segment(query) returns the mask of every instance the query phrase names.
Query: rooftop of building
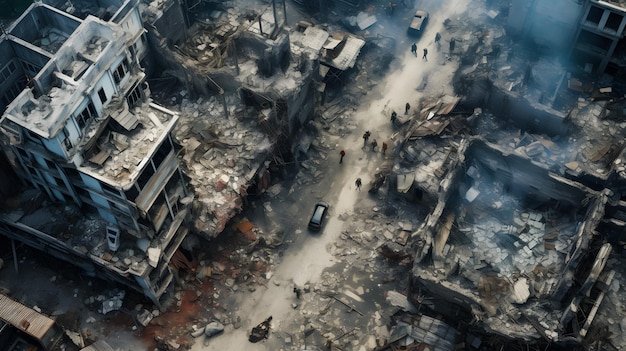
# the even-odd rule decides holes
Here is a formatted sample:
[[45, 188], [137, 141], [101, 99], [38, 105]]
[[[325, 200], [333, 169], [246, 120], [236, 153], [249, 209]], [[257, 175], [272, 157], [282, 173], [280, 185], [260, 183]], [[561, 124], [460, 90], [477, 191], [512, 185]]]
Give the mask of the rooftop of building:
[[[106, 183], [128, 190], [136, 181], [143, 169], [151, 162], [151, 158], [146, 156], [153, 155], [173, 129], [179, 119], [178, 114], [151, 102], [144, 103], [132, 109], [128, 109], [125, 99], [118, 99], [118, 106], [112, 106], [111, 114], [101, 120], [92, 122], [87, 128], [82, 146], [84, 160], [78, 169], [87, 174]], [[112, 101], [110, 105], [116, 105]]]
[[7, 108], [3, 117], [47, 139], [53, 138], [64, 126], [67, 120], [81, 102], [85, 92], [89, 92], [93, 89], [92, 84], [100, 78], [104, 69], [109, 62], [100, 62], [106, 54], [109, 61], [114, 59], [124, 49], [124, 41], [117, 38], [123, 38], [125, 34], [122, 29], [110, 24], [105, 23], [94, 17], [90, 17], [81, 23], [57, 51], [53, 58], [46, 64], [34, 78], [34, 88], [28, 88], [22, 91]]

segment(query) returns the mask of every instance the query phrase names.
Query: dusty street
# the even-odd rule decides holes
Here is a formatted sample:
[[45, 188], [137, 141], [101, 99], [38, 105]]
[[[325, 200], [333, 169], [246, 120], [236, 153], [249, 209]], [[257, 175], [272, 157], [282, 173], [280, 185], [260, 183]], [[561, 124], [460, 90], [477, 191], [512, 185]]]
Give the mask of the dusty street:
[[352, 350], [597, 351], [626, 349], [625, 232], [626, 228], [626, 38], [626, 1], [362, 0], [203, 0], [198, 2], [113, 0], [108, 2], [36, 0], [2, 30], [0, 104], [0, 351], [93, 351]]
[[[375, 251], [388, 234], [401, 228], [407, 233], [418, 226], [429, 209], [389, 199], [385, 191], [373, 195], [367, 193], [374, 175], [383, 164], [393, 164], [395, 137], [389, 118], [393, 109], [402, 116], [407, 102], [411, 105], [408, 115], [415, 114], [422, 98], [452, 95], [451, 78], [458, 66], [457, 59], [445, 60], [449, 35], [444, 31], [443, 20], [461, 15], [469, 4], [469, 0], [448, 1], [443, 8], [439, 1], [429, 0], [418, 5], [431, 13], [430, 23], [421, 39], [407, 37], [406, 28], [414, 9], [390, 17], [379, 11], [379, 23], [366, 33], [370, 37], [380, 36], [395, 39], [395, 57], [388, 72], [376, 81], [347, 82], [335, 99], [351, 96], [352, 108], [326, 121], [314, 120], [313, 124], [320, 132], [307, 155], [306, 165], [313, 165], [320, 177], [306, 178], [299, 174], [296, 179], [279, 185], [282, 190], [275, 196], [262, 195], [243, 214], [266, 233], [284, 232], [284, 244], [271, 253], [269, 265], [262, 284], [240, 284], [241, 280], [225, 283], [223, 279], [208, 280], [195, 291], [177, 292], [179, 301], [184, 300], [182, 308], [174, 308], [152, 322], [162, 331], [188, 339], [193, 328], [203, 327], [207, 320], [217, 320], [225, 325], [224, 333], [210, 338], [196, 337], [191, 350], [294, 350], [322, 348], [326, 339], [334, 340], [334, 345], [343, 349], [370, 350], [376, 346], [376, 340], [388, 337], [387, 322], [399, 308], [385, 300], [391, 295], [406, 294], [410, 261], [390, 262]], [[131, 315], [143, 306], [130, 292], [124, 304], [124, 311], [102, 315], [84, 301], [112, 289], [113, 285], [90, 280], [72, 281], [73, 294], [52, 295], [63, 285], [69, 286], [65, 278], [46, 267], [29, 269], [38, 265], [25, 253], [20, 260], [21, 271], [18, 275], [11, 269], [3, 269], [3, 281], [21, 281], [11, 287], [14, 294], [30, 305], [43, 305], [46, 313], [60, 316], [59, 321], [69, 328], [82, 330], [86, 340], [104, 339], [116, 350], [153, 350], [154, 329], [137, 327]], [[314, 204], [322, 199], [330, 204], [330, 212], [321, 231], [315, 234], [305, 228]], [[269, 316], [273, 317], [268, 340], [251, 344], [247, 339], [251, 329]], [[378, 147], [373, 152], [369, 144], [363, 147], [362, 135], [368, 129], [372, 134], [370, 141], [377, 139]], [[28, 294], [30, 280], [43, 282], [39, 294]], [[442, 46], [439, 51], [433, 42], [437, 32], [442, 33]], [[206, 295], [212, 302], [201, 304], [207, 299], [188, 297], [195, 293]], [[410, 46], [415, 39], [418, 49], [417, 57], [410, 52]], [[362, 191], [355, 190], [356, 177], [363, 179]], [[343, 163], [339, 164], [339, 150], [347, 151]], [[381, 151], [383, 141], [390, 146], [385, 156]], [[421, 59], [424, 47], [429, 49], [428, 60]], [[294, 292], [294, 287], [304, 290], [299, 299]], [[334, 106], [332, 99], [321, 110]], [[7, 267], [11, 256], [7, 255], [4, 262]], [[204, 308], [209, 313], [193, 313]], [[376, 70], [376, 62], [368, 63]]]
[[[354, 125], [352, 132], [344, 138], [325, 132], [321, 139], [332, 148], [318, 166], [326, 174], [321, 182], [300, 188], [294, 186], [294, 193], [287, 196], [292, 200], [285, 204], [284, 194], [272, 200], [273, 218], [279, 226], [294, 230], [293, 241], [271, 271], [271, 283], [252, 292], [241, 290], [228, 297], [234, 301], [227, 304], [236, 306], [236, 313], [241, 319], [241, 327], [235, 330], [232, 325], [226, 326], [225, 333], [205, 341], [199, 338], [192, 350], [261, 350], [300, 349], [307, 344], [298, 345], [297, 341], [312, 324], [335, 324], [347, 331], [357, 327], [360, 331], [350, 338], [354, 350], [366, 350], [375, 347], [374, 336], [382, 331], [377, 329], [387, 321], [381, 310], [394, 311], [384, 302], [386, 290], [394, 290], [393, 284], [385, 285], [380, 284], [386, 271], [393, 269], [372, 250], [368, 261], [377, 265], [372, 273], [366, 271], [362, 261], [351, 264], [336, 247], [344, 234], [356, 220], [359, 232], [368, 230], [365, 220], [377, 212], [384, 203], [384, 196], [372, 196], [367, 193], [373, 174], [393, 152], [381, 155], [380, 146], [384, 141], [393, 146], [392, 129], [389, 120], [391, 109], [403, 114], [405, 102], [409, 102], [414, 110], [423, 95], [452, 94], [450, 79], [458, 64], [453, 60], [443, 65], [443, 48], [439, 53], [434, 46], [435, 32], [443, 33], [444, 45], [448, 42], [442, 24], [445, 18], [457, 16], [464, 11], [469, 1], [457, 0], [446, 3], [446, 7], [431, 11], [431, 22], [425, 34], [418, 42], [419, 53], [426, 45], [430, 50], [428, 62], [421, 59], [421, 54], [416, 57], [408, 50], [410, 42], [404, 31], [397, 33], [400, 64], [393, 69], [376, 90], [369, 92], [349, 118], [334, 122]], [[336, 315], [323, 317], [316, 308], [322, 299], [329, 301], [322, 293], [332, 287], [350, 298], [351, 304], [358, 305], [363, 317], [354, 312], [348, 317], [344, 306], [335, 303]], [[309, 213], [318, 199], [331, 203], [327, 224], [319, 234], [312, 234], [306, 228]], [[247, 341], [250, 329], [269, 316], [273, 317], [269, 340], [254, 344]], [[379, 145], [374, 153], [368, 144], [364, 149], [361, 134], [369, 129]], [[298, 301], [293, 291], [294, 286], [300, 287], [309, 286], [322, 291], [306, 293]], [[356, 191], [354, 183], [357, 177], [363, 178], [363, 191]], [[342, 165], [338, 163], [340, 149], [345, 150], [347, 154]], [[298, 209], [284, 214], [280, 208], [293, 206]], [[324, 280], [334, 276], [333, 271], [340, 280], [333, 283]], [[393, 224], [404, 219], [392, 216], [387, 220]], [[427, 80], [426, 89], [417, 89]], [[335, 332], [332, 336], [337, 337], [342, 334]], [[299, 216], [295, 221], [291, 214]], [[406, 283], [398, 282], [400, 288]]]

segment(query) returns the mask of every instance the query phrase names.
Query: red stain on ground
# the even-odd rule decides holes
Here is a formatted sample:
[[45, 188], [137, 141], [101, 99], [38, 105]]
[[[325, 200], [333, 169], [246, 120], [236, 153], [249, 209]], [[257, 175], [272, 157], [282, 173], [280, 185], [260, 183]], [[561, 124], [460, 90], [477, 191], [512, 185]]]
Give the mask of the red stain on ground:
[[191, 325], [196, 324], [203, 325], [209, 310], [212, 306], [212, 295], [213, 285], [211, 280], [206, 280], [193, 290], [180, 291], [181, 296], [180, 305], [174, 305], [167, 311], [154, 318], [148, 326], [141, 332], [141, 339], [151, 350], [159, 346], [158, 340], [173, 340], [180, 344], [182, 349], [190, 347], [192, 343], [192, 338], [190, 334], [192, 330]]
[[233, 251], [254, 242], [256, 235], [252, 236], [237, 231], [219, 240], [221, 248], [211, 253], [211, 259], [214, 267], [223, 267], [218, 271], [214, 270], [212, 276], [206, 278], [202, 281], [196, 279], [193, 272], [186, 277], [187, 283], [187, 289], [179, 292], [181, 298], [178, 304], [171, 306], [168, 310], [152, 320], [149, 325], [142, 330], [139, 335], [148, 350], [163, 346], [163, 342], [174, 341], [181, 345], [180, 349], [190, 348], [193, 342], [192, 331], [192, 324], [202, 327], [212, 320], [212, 312], [219, 308], [225, 307], [213, 298], [215, 287], [220, 297], [226, 293], [224, 283], [228, 277], [237, 280], [242, 274], [246, 280], [255, 281], [255, 277], [269, 270], [267, 263], [258, 261], [246, 261], [232, 262], [230, 258]]

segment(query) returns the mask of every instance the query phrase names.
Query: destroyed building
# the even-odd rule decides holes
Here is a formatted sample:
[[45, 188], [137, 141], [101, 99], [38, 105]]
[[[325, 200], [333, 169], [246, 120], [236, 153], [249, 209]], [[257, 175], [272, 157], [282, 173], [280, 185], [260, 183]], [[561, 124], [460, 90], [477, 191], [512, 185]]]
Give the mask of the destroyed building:
[[[413, 233], [416, 254], [411, 281], [413, 302], [449, 320], [465, 320], [468, 330], [502, 338], [501, 344], [581, 346], [600, 348], [600, 344], [624, 345], [623, 299], [618, 292], [624, 282], [623, 257], [623, 240], [618, 238], [623, 228], [623, 163], [624, 145], [623, 98], [610, 89], [612, 78], [604, 77], [594, 84], [584, 79], [584, 68], [562, 65], [549, 55], [533, 56], [533, 50], [511, 42], [496, 21], [477, 30], [475, 34], [455, 32], [455, 27], [470, 28], [463, 22], [477, 19], [450, 20], [447, 28], [460, 38], [463, 61], [455, 77], [455, 90], [462, 96], [459, 100], [447, 97], [422, 101], [421, 111], [403, 126], [399, 165], [394, 168], [398, 194], [414, 186], [424, 193], [422, 204], [431, 204], [431, 211], [420, 228]], [[498, 19], [498, 13], [494, 11], [486, 16]], [[425, 172], [431, 177], [420, 177]]]
[[507, 28], [511, 34], [522, 37], [550, 50], [563, 51], [574, 62], [580, 66], [588, 73], [602, 73], [619, 74], [625, 66], [624, 55], [624, 29], [626, 25], [626, 3], [617, 0], [553, 1], [516, 1], [512, 2], [510, 11], [517, 16], [509, 16]]
[[[141, 4], [137, 1], [111, 2], [107, 6], [51, 1], [34, 4], [9, 28], [1, 43], [8, 63], [2, 97], [5, 102], [2, 127], [5, 152], [29, 189], [8, 200], [2, 216], [3, 234], [79, 266], [91, 275], [116, 281], [139, 291], [158, 305], [176, 275], [170, 262], [180, 256], [178, 250], [190, 231], [210, 240], [222, 232], [229, 220], [241, 210], [248, 191], [265, 191], [278, 168], [297, 165], [298, 151], [310, 145], [291, 142], [312, 115], [324, 85], [319, 83], [320, 71], [345, 70], [353, 67], [364, 41], [345, 32], [331, 37], [328, 33], [312, 47], [305, 41], [290, 41], [290, 35], [299, 36], [305, 27], [289, 33], [283, 11], [269, 5], [251, 21], [242, 20], [237, 12], [226, 10], [204, 20], [181, 36], [168, 38], [160, 34], [159, 27], [169, 25], [167, 18], [182, 20], [178, 1]], [[163, 91], [176, 87], [188, 88], [165, 101], [180, 104], [172, 109], [153, 103], [142, 63], [162, 73], [156, 77], [170, 83]], [[147, 32], [142, 26], [142, 17], [148, 21]], [[168, 35], [180, 34], [166, 27]]]
[[107, 20], [88, 15], [81, 19], [43, 3], [34, 3], [4, 34], [1, 42], [5, 79], [2, 84], [3, 115], [1, 121], [4, 149], [29, 189], [17, 195], [2, 212], [2, 234], [81, 267], [93, 275], [120, 282], [141, 292], [157, 304], [174, 278], [168, 263], [189, 231], [184, 222], [192, 196], [179, 166], [178, 149], [170, 134], [179, 118], [177, 114], [150, 101], [145, 76], [139, 64], [147, 49], [140, 14], [134, 0], [107, 7]]

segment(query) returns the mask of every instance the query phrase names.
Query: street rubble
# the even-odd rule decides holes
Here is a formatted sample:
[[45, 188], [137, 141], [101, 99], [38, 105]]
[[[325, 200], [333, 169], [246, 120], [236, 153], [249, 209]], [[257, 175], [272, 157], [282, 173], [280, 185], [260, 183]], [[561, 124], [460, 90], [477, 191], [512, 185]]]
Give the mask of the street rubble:
[[[334, 262], [316, 281], [298, 285], [273, 275], [287, 248], [305, 233], [293, 219], [302, 192], [315, 199], [327, 175], [326, 161], [340, 154], [342, 139], [359, 137], [362, 132], [355, 116], [356, 106], [378, 80], [370, 70], [357, 70], [339, 94], [330, 90], [314, 119], [304, 125], [294, 152], [299, 167], [292, 180], [270, 179], [255, 197], [246, 197], [249, 183], [263, 179], [256, 171], [270, 166], [269, 156], [274, 153], [274, 142], [258, 124], [264, 112], [238, 103], [239, 96], [227, 93], [207, 98], [183, 89], [162, 103], [183, 117], [172, 134], [181, 147], [186, 175], [195, 194], [193, 227], [200, 235], [187, 237], [170, 262], [177, 283], [168, 305], [161, 310], [138, 303], [134, 292], [114, 288], [84, 299], [87, 309], [103, 315], [84, 318], [79, 336], [107, 335], [110, 327], [98, 322], [115, 314], [129, 317], [118, 323], [129, 327], [153, 350], [187, 350], [199, 341], [206, 346], [229, 330], [239, 330], [248, 311], [241, 311], [236, 297], [272, 286], [283, 286], [294, 294], [283, 302], [297, 313], [288, 321], [268, 316], [246, 332], [249, 342], [280, 346], [280, 350], [438, 350], [544, 349], [555, 343], [570, 345], [601, 343], [626, 346], [626, 297], [621, 292], [625, 277], [621, 233], [626, 223], [624, 192], [626, 122], [622, 122], [623, 97], [580, 89], [566, 67], [553, 59], [541, 57], [529, 64], [530, 51], [507, 38], [499, 11], [478, 0], [477, 10], [443, 21], [444, 37], [457, 39], [455, 50], [442, 55], [438, 65], [459, 65], [452, 82], [456, 95], [431, 90], [436, 73], [426, 73], [416, 92], [420, 98], [407, 113], [390, 122], [390, 155], [370, 170], [371, 181], [351, 212], [334, 213], [342, 225], [336, 239], [325, 247]], [[270, 86], [284, 95], [299, 89], [299, 72], [291, 69], [279, 77], [249, 81], [259, 73], [252, 59], [237, 64], [250, 92]], [[182, 49], [201, 63], [199, 70], [217, 66], [219, 48], [204, 28], [196, 38], [188, 41]], [[115, 262], [119, 267], [132, 267], [139, 258], [161, 255], [141, 241], [139, 251], [123, 248]], [[355, 31], [374, 30], [381, 20], [362, 12], [346, 18]], [[529, 107], [518, 114], [548, 116], [545, 123], [509, 115], [502, 100], [527, 103]], [[210, 14], [230, 24], [220, 29], [222, 37], [238, 29], [238, 13], [231, 9]], [[357, 67], [375, 66], [381, 54], [367, 43]], [[255, 34], [274, 30], [272, 19], [262, 14], [250, 27]], [[41, 192], [35, 191], [21, 195], [24, 203], [42, 204]], [[72, 214], [74, 207], [47, 208], [50, 216]], [[385, 105], [377, 116], [387, 122], [395, 107]], [[84, 227], [85, 248], [99, 224]], [[309, 49], [296, 47], [297, 57], [311, 55]], [[199, 241], [208, 239], [212, 245], [197, 251]], [[596, 87], [611, 85], [603, 80]]]

